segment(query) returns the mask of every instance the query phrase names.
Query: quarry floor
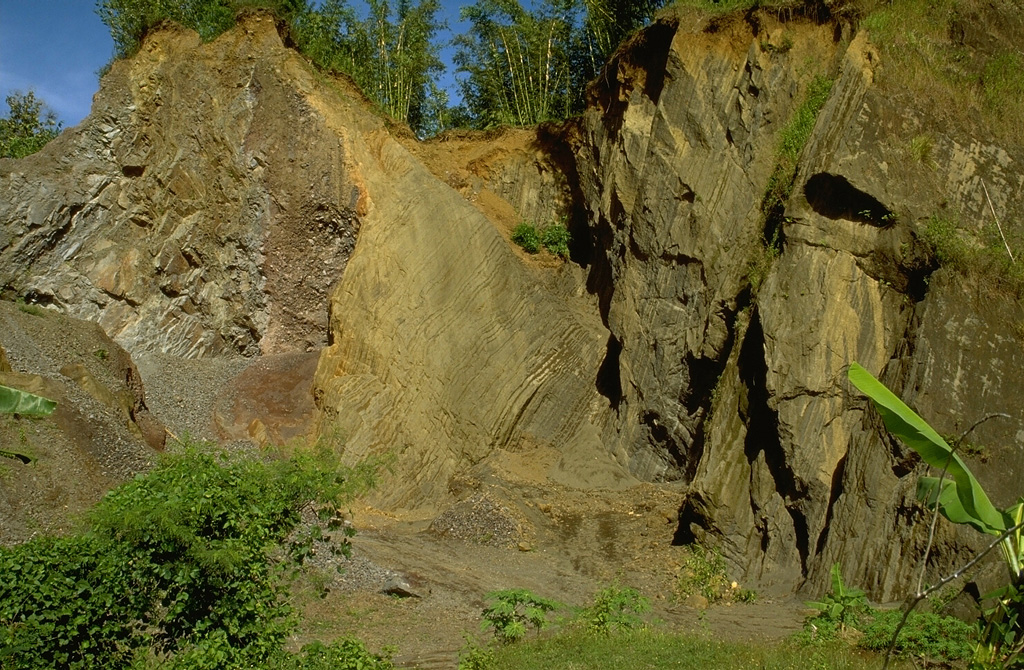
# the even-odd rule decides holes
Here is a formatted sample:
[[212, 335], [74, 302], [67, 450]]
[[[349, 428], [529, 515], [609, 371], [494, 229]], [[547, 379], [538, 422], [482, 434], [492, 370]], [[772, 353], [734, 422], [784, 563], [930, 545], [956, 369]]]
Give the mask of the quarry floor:
[[[487, 592], [518, 587], [575, 607], [589, 603], [597, 591], [613, 583], [638, 589], [653, 604], [649, 619], [667, 630], [700, 632], [726, 640], [780, 639], [799, 629], [807, 608], [796, 598], [774, 599], [760, 594], [754, 603], [710, 604], [680, 598], [676, 590], [687, 548], [672, 545], [680, 493], [671, 487], [643, 484], [621, 490], [580, 490], [544, 481], [537, 463], [505, 453], [450, 482], [452, 504], [438, 513], [384, 510], [362, 500], [352, 503], [349, 517], [358, 534], [352, 540], [351, 559], [318, 551], [295, 584], [293, 600], [301, 613], [301, 623], [290, 643], [296, 647], [313, 640], [328, 641], [348, 635], [364, 640], [372, 649], [394, 648], [396, 666], [411, 668], [455, 668], [467, 634], [482, 642], [489, 636], [480, 629]], [[241, 449], [256, 447], [239, 438], [252, 413], [261, 414], [261, 422], [272, 433], [299, 430], [311, 407], [302, 375], [312, 375], [313, 365], [296, 365], [294, 360], [183, 361], [152, 356], [137, 362], [146, 384], [148, 406], [173, 432], [214, 439]]]

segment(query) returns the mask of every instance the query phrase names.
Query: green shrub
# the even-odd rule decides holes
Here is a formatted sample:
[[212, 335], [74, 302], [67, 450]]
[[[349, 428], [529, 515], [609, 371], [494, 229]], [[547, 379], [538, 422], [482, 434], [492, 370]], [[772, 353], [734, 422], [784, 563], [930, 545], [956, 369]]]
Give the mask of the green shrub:
[[352, 639], [340, 639], [326, 646], [318, 641], [304, 646], [299, 654], [287, 654], [276, 660], [273, 666], [276, 670], [392, 670], [394, 666], [389, 657], [371, 653], [362, 642]]
[[677, 585], [678, 595], [683, 598], [693, 595], [700, 595], [707, 599], [710, 604], [726, 598], [730, 591], [730, 583], [726, 575], [724, 560], [716, 550], [706, 548], [698, 544], [688, 546], [681, 568], [680, 576]]
[[521, 247], [522, 249], [531, 254], [535, 254], [539, 252], [541, 244], [541, 237], [536, 225], [531, 222], [524, 221], [517, 225], [514, 229], [511, 236], [512, 241]]
[[[954, 617], [940, 615], [929, 612], [912, 612], [900, 633], [894, 648], [896, 655], [927, 659], [931, 661], [949, 662], [970, 657], [974, 646], [974, 627]], [[885, 652], [904, 613], [899, 610], [871, 611], [868, 623], [862, 627], [864, 635], [858, 643], [860, 647], [874, 651]]]
[[495, 655], [494, 649], [487, 645], [481, 645], [466, 634], [465, 639], [465, 643], [459, 653], [457, 670], [490, 670], [494, 667]]
[[285, 568], [309, 554], [314, 543], [344, 551], [348, 541], [332, 542], [320, 532], [302, 531], [302, 510], [318, 511], [321, 524], [331, 527], [336, 506], [368, 485], [371, 467], [350, 471], [340, 467], [330, 451], [305, 452], [286, 459], [258, 460], [190, 447], [164, 457], [156, 469], [110, 492], [90, 515], [91, 529], [63, 540], [44, 538], [0, 551], [0, 663], [5, 668], [53, 668], [124, 667], [134, 658], [160, 658], [172, 668], [225, 668], [259, 666], [278, 654], [294, 622], [286, 598]]
[[569, 244], [571, 240], [571, 236], [567, 228], [564, 217], [560, 221], [552, 223], [545, 228], [541, 234], [541, 243], [549, 252], [564, 259], [569, 259]]
[[639, 615], [650, 611], [651, 607], [649, 600], [640, 594], [639, 590], [629, 587], [621, 587], [616, 584], [612, 584], [597, 593], [592, 604], [579, 612], [577, 618], [588, 630], [604, 633], [609, 633], [617, 630], [638, 628], [644, 625]]
[[549, 624], [547, 617], [549, 613], [563, 606], [558, 602], [540, 597], [525, 589], [508, 589], [488, 593], [486, 599], [492, 602], [483, 612], [482, 629], [492, 628], [496, 637], [502, 644], [509, 644], [524, 638], [530, 627], [539, 632]]

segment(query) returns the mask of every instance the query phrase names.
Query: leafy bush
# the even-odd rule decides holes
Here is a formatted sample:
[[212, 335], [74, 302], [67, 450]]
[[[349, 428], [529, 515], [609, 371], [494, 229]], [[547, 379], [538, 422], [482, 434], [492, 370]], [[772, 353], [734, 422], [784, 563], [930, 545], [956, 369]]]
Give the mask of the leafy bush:
[[535, 254], [539, 252], [541, 244], [541, 237], [536, 225], [531, 222], [524, 221], [518, 224], [514, 229], [511, 236], [512, 241], [518, 245], [527, 252], [531, 254]]
[[551, 253], [564, 259], [569, 259], [569, 245], [572, 240], [563, 216], [561, 221], [553, 222], [540, 230], [533, 222], [523, 221], [514, 228], [511, 237], [512, 241], [531, 254], [539, 253], [541, 246]]
[[89, 535], [66, 538], [37, 538], [11, 549], [0, 549], [0, 667], [18, 669], [118, 667], [129, 665], [135, 655], [149, 643], [148, 634], [138, 623], [152, 606], [152, 597], [148, 591], [150, 583], [131, 562], [131, 558], [122, 546]]
[[643, 627], [643, 621], [638, 615], [649, 612], [651, 608], [650, 602], [635, 589], [630, 587], [621, 587], [616, 584], [612, 584], [597, 593], [592, 604], [580, 611], [577, 618], [588, 630], [604, 633], [609, 633], [616, 630]]
[[496, 637], [502, 644], [509, 644], [524, 638], [530, 628], [539, 631], [547, 627], [549, 613], [563, 606], [558, 602], [540, 597], [525, 589], [511, 589], [491, 592], [485, 597], [492, 603], [483, 612], [482, 629], [492, 628]]
[[701, 595], [711, 603], [721, 600], [726, 596], [730, 588], [730, 583], [726, 576], [724, 560], [716, 550], [706, 548], [698, 544], [688, 546], [688, 552], [683, 561], [677, 587], [679, 596], [684, 598], [691, 595]]
[[352, 639], [342, 639], [326, 645], [316, 641], [303, 647], [299, 655], [285, 655], [273, 664], [274, 670], [390, 670], [395, 667], [388, 657], [371, 653], [362, 642]]
[[[928, 612], [912, 612], [901, 632], [894, 648], [895, 654], [937, 661], [948, 662], [969, 658], [973, 649], [975, 628], [957, 618]], [[870, 613], [868, 623], [862, 627], [864, 635], [858, 643], [860, 647], [871, 650], [885, 652], [903, 615], [900, 610], [876, 611]]]
[[569, 244], [571, 240], [571, 236], [567, 228], [564, 217], [563, 219], [547, 226], [541, 233], [541, 244], [551, 253], [564, 259], [569, 259]]
[[91, 528], [79, 535], [61, 539], [41, 538], [0, 552], [0, 660], [4, 668], [74, 668], [127, 666], [132, 659], [159, 657], [171, 667], [224, 668], [259, 666], [277, 654], [294, 621], [286, 601], [285, 568], [292, 562], [288, 548], [300, 558], [322, 533], [299, 534], [308, 539], [290, 543], [305, 511], [317, 512], [321, 523], [329, 524], [337, 505], [366, 487], [371, 478], [368, 466], [354, 472], [340, 468], [332, 454], [324, 450], [283, 459], [258, 460], [190, 447], [164, 457], [156, 469], [110, 492], [90, 515]]
[[494, 667], [495, 654], [494, 649], [488, 645], [481, 645], [467, 635], [465, 635], [465, 643], [459, 653], [457, 670], [490, 670]]

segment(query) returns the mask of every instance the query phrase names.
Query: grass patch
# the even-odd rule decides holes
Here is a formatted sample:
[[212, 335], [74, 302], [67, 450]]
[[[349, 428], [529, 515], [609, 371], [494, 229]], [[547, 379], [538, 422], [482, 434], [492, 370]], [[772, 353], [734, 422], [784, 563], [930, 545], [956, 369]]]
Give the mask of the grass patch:
[[676, 0], [673, 7], [696, 9], [712, 14], [724, 14], [739, 10], [744, 10], [752, 8], [755, 3], [751, 0], [723, 0], [719, 4], [710, 0]]
[[23, 298], [19, 298], [16, 303], [18, 310], [24, 313], [39, 317], [45, 316], [47, 312], [43, 307], [33, 303], [27, 303]]
[[1012, 262], [995, 224], [990, 224], [975, 233], [963, 228], [957, 219], [933, 216], [925, 225], [921, 232], [924, 239], [930, 246], [939, 264], [969, 278], [982, 279], [987, 287], [1009, 293], [1013, 298], [1020, 299], [1024, 294], [1024, 262], [1020, 259], [1023, 250], [1016, 235], [1011, 235], [1006, 239], [1015, 241], [1013, 252], [1017, 262]]
[[824, 75], [820, 75], [813, 78], [807, 87], [803, 101], [780, 132], [775, 169], [770, 177], [761, 202], [763, 225], [762, 243], [748, 262], [747, 278], [755, 294], [765, 280], [781, 250], [782, 242], [780, 235], [786, 203], [792, 193], [798, 160], [812, 132], [818, 115], [829, 97], [834, 80]]
[[603, 670], [674, 668], [684, 670], [734, 670], [738, 668], [757, 668], [765, 670], [877, 670], [881, 660], [875, 655], [865, 655], [842, 645], [803, 647], [789, 643], [777, 644], [730, 643], [690, 634], [679, 634], [650, 630], [635, 630], [616, 635], [595, 635], [573, 630], [556, 636], [495, 649], [490, 655], [488, 667], [497, 670], [534, 670], [560, 668]]
[[1019, 142], [1024, 141], [1024, 56], [1006, 48], [997, 48], [989, 53], [966, 45], [956, 37], [962, 23], [977, 23], [972, 11], [983, 11], [974, 1], [936, 0], [892, 0], [866, 13], [861, 24], [881, 51], [885, 65], [879, 73], [878, 82], [890, 91], [907, 93], [916, 100], [919, 108], [945, 115], [961, 126], [986, 128], [999, 138]]
[[[928, 663], [935, 662], [948, 663], [969, 658], [974, 650], [976, 628], [956, 618], [928, 612], [911, 612], [894, 648], [894, 653], [899, 656], [921, 659]], [[888, 648], [893, 634], [903, 615], [900, 610], [872, 611], [869, 623], [863, 627], [864, 637], [857, 643], [860, 647], [883, 653]]]

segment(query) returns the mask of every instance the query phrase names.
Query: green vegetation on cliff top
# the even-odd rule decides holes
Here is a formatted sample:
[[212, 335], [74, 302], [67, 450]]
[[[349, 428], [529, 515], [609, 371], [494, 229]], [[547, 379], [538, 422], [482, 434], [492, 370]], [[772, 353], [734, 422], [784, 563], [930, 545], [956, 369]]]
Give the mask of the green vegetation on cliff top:
[[526, 125], [567, 118], [583, 110], [585, 89], [620, 43], [665, 6], [711, 14], [763, 12], [783, 20], [805, 17], [818, 21], [835, 20], [866, 32], [881, 51], [883, 62], [877, 81], [895, 95], [952, 123], [983, 128], [1001, 138], [1024, 142], [1024, 58], [1016, 38], [1024, 28], [1020, 8], [1007, 1], [986, 4], [978, 0], [895, 0], [885, 3], [863, 0], [794, 4], [786, 0], [674, 0], [542, 0], [528, 4], [517, 0], [478, 0], [463, 7], [461, 15], [470, 27], [452, 41], [464, 104], [453, 108], [438, 80], [445, 67], [441, 60], [439, 0], [402, 1], [369, 0], [369, 14], [363, 19], [347, 0], [312, 3], [307, 0], [190, 0], [176, 4], [157, 0], [98, 0], [98, 13], [111, 30], [118, 57], [133, 54], [147, 31], [166, 18], [197, 30], [204, 39], [211, 39], [233, 25], [240, 10], [257, 7], [271, 10], [288, 23], [296, 46], [323, 70], [347, 72], [382, 110], [425, 136], [456, 126]]
[[34, 153], [59, 134], [61, 126], [53, 112], [47, 108], [44, 102], [36, 97], [32, 90], [26, 93], [14, 92], [6, 97], [8, 112], [5, 117], [0, 118], [0, 158], [20, 158]]

